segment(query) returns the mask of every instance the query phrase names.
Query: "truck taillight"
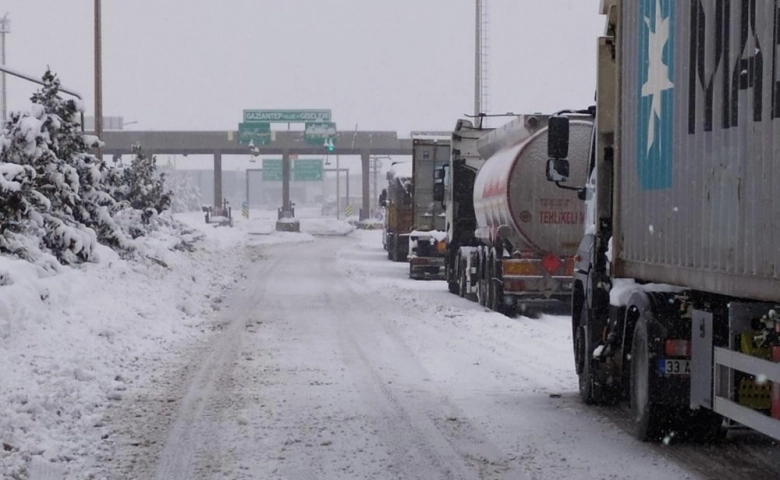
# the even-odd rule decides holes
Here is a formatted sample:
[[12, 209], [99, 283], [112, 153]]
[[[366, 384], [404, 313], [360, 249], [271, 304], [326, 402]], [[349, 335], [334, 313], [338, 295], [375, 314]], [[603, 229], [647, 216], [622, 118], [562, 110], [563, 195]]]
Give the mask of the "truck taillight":
[[665, 355], [668, 357], [690, 357], [691, 353], [691, 343], [689, 340], [673, 339], [667, 339], [665, 342]]
[[437, 242], [436, 247], [437, 253], [442, 254], [446, 253], [446, 249], [447, 245], [446, 242], [442, 241], [438, 241], [440, 242]]
[[554, 275], [560, 267], [562, 262], [560, 258], [555, 255], [548, 254], [543, 257], [541, 263], [542, 267], [551, 275]]
[[511, 260], [507, 261], [504, 261], [502, 265], [502, 274], [505, 276], [516, 276], [537, 275], [539, 274], [537, 264], [536, 262], [532, 262], [520, 260]]

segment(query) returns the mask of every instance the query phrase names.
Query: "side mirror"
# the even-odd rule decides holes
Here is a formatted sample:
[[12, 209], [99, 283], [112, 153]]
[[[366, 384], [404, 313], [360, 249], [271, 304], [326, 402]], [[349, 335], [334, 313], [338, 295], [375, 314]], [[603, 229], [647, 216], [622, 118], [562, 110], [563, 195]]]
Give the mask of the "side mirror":
[[569, 141], [570, 132], [569, 131], [569, 118], [564, 116], [554, 116], [549, 119], [548, 126], [548, 157], [552, 159], [564, 159], [568, 157]]
[[553, 182], [567, 182], [569, 175], [569, 161], [565, 159], [559, 159], [553, 158], [548, 160], [547, 165], [547, 180]]
[[445, 172], [444, 168], [437, 168], [434, 172], [434, 179], [439, 181], [443, 181], [445, 177]]
[[434, 201], [439, 202], [444, 202], [445, 198], [445, 185], [442, 183], [435, 183], [433, 187], [433, 193]]

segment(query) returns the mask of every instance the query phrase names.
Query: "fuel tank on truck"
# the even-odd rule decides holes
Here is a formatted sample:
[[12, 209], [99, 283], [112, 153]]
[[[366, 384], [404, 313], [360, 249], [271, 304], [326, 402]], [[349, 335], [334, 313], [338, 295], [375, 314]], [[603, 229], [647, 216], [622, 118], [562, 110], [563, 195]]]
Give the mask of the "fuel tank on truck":
[[[489, 244], [496, 245], [499, 241], [499, 230], [501, 227], [501, 238], [509, 242], [515, 251], [531, 251], [540, 255], [551, 254], [563, 257], [573, 256], [584, 233], [584, 209], [575, 191], [563, 189], [546, 180], [546, 173], [548, 134], [545, 117], [543, 121], [545, 126], [529, 137], [509, 147], [495, 151], [478, 172], [474, 187], [474, 204], [477, 222], [476, 237]], [[566, 186], [579, 187], [585, 185], [592, 126], [590, 121], [577, 119], [570, 122], [570, 176]]]

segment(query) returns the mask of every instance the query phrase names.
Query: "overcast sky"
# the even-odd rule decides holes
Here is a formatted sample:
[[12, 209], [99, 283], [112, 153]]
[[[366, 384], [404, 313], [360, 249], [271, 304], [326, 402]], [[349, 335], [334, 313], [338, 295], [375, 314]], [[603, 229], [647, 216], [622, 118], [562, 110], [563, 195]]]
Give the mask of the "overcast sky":
[[[164, 130], [204, 129], [219, 130], [235, 129], [245, 108], [330, 108], [340, 130], [364, 129], [409, 131], [452, 129], [457, 118], [473, 109], [474, 0], [137, 0], [103, 0], [104, 115], [118, 115], [138, 123], [126, 128]], [[562, 108], [586, 106], [592, 102], [595, 85], [595, 42], [604, 25], [598, 13], [599, 0], [489, 0], [490, 54], [489, 92], [491, 112], [548, 112]], [[87, 113], [93, 113], [93, 0], [5, 0], [2, 4], [12, 22], [7, 41], [7, 65], [40, 76], [48, 64], [66, 85], [85, 94]], [[9, 77], [8, 81], [9, 109], [26, 108], [33, 85]]]

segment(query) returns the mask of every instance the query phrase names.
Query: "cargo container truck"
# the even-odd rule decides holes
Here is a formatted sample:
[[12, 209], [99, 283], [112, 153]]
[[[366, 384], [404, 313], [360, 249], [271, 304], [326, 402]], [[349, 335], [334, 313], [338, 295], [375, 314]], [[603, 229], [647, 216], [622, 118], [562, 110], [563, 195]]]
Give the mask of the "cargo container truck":
[[387, 174], [388, 185], [383, 194], [382, 206], [386, 209], [384, 224], [383, 238], [389, 259], [393, 261], [404, 262], [408, 261], [409, 234], [412, 230], [413, 219], [412, 186], [413, 171], [411, 162], [398, 162], [393, 164]]
[[409, 235], [409, 277], [415, 279], [444, 279], [444, 255], [446, 247], [446, 234], [444, 230], [444, 209], [441, 203], [434, 201], [433, 189], [435, 172], [443, 166], [449, 164], [450, 152], [450, 141], [446, 139], [423, 139], [415, 138], [413, 142], [413, 178], [412, 185], [413, 221], [412, 230]]
[[[729, 424], [741, 424], [780, 440], [780, 223], [780, 200], [774, 180], [780, 175], [780, 83], [776, 43], [780, 17], [777, 2], [677, 0], [602, 0], [600, 12], [608, 17], [604, 35], [598, 39], [597, 88], [592, 154], [587, 166], [590, 175], [582, 188], [586, 220], [574, 275], [572, 337], [580, 394], [586, 403], [629, 401], [634, 434], [642, 441], [684, 435], [697, 439], [716, 439]], [[568, 170], [582, 167], [567, 152], [570, 120], [551, 118], [547, 179], [563, 186], [581, 186], [568, 178]]]
[[[447, 207], [446, 224], [448, 235], [447, 266], [447, 281], [451, 292], [474, 297], [482, 305], [497, 311], [508, 313], [548, 307], [553, 303], [568, 302], [571, 292], [571, 273], [583, 217], [575, 191], [559, 189], [539, 179], [547, 165], [547, 115], [523, 115], [501, 128], [490, 132], [475, 128], [470, 121], [460, 120], [453, 134], [450, 168], [438, 176], [443, 184], [439, 189]], [[572, 121], [572, 156], [585, 161], [590, 143], [591, 119], [581, 116]], [[574, 168], [573, 177], [584, 179], [586, 170], [584, 164]]]

